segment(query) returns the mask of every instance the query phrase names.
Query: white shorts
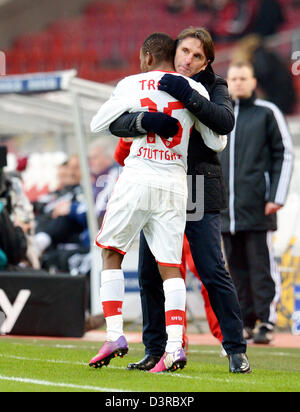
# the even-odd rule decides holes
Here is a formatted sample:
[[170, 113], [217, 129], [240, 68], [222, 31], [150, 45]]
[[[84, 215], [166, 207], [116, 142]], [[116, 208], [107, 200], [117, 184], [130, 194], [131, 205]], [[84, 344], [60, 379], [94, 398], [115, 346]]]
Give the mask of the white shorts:
[[150, 249], [159, 264], [167, 266], [171, 266], [180, 267], [182, 260], [182, 255], [184, 234], [186, 223], [186, 217], [187, 197], [181, 194], [168, 191], [164, 189], [150, 186], [146, 184], [140, 184], [134, 183], [121, 175], [117, 183], [113, 194], [108, 203], [106, 213], [101, 230], [97, 237], [96, 242], [97, 246], [102, 248], [114, 250], [121, 254], [125, 255], [142, 229]]

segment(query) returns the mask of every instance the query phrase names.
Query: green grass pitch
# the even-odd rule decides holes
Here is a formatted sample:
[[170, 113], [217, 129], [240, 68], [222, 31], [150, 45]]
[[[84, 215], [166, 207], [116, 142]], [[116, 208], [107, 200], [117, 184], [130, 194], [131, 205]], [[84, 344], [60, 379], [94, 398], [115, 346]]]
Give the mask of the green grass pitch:
[[108, 368], [100, 369], [93, 369], [88, 367], [88, 362], [99, 350], [101, 343], [71, 340], [17, 339], [0, 338], [0, 392], [110, 392], [114, 393], [123, 392], [157, 392], [161, 393], [176, 392], [300, 392], [300, 349], [279, 349], [264, 347], [249, 347], [248, 354], [253, 370], [252, 375], [231, 375], [228, 370], [228, 360], [219, 358], [220, 346], [190, 346], [188, 364], [184, 370], [177, 373], [155, 375], [143, 372], [131, 371], [126, 371], [126, 367], [129, 362], [140, 360], [144, 354], [142, 344], [131, 344], [129, 354], [123, 359], [118, 358], [112, 361]]

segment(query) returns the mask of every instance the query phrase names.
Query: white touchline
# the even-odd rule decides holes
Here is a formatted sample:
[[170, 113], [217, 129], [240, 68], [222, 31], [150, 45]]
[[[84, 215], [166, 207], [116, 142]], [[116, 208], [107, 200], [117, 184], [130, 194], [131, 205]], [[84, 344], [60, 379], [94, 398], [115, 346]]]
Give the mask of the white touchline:
[[[58, 364], [67, 364], [77, 366], [82, 366], [87, 367], [87, 364], [84, 362], [73, 362], [61, 360], [40, 359], [34, 358], [29, 358], [11, 355], [6, 355], [0, 354], [0, 358], [6, 358], [18, 360], [29, 361], [49, 363]], [[206, 380], [220, 382], [230, 382], [230, 380], [221, 378], [209, 377], [193, 376], [171, 373], [166, 374], [163, 373], [155, 375], [161, 377], [159, 378], [166, 377], [172, 377], [182, 379], [195, 380], [199, 380], [201, 381]], [[123, 367], [114, 366], [110, 365], [107, 369], [115, 370], [119, 370], [123, 371], [126, 369]], [[246, 382], [245, 380], [241, 380], [241, 383], [255, 384], [257, 382], [251, 381]], [[131, 392], [124, 390], [115, 390], [121, 392]], [[238, 378], [236, 376], [235, 380], [236, 382]], [[114, 390], [110, 389], [111, 392], [114, 392]], [[1, 381], [1, 375], [0, 378]]]
[[72, 384], [63, 383], [46, 381], [40, 380], [31, 379], [16, 377], [11, 377], [0, 375], [0, 381], [7, 381], [23, 383], [51, 387], [62, 387], [72, 389], [79, 389], [100, 392], [131, 392], [119, 389], [108, 388], [89, 386], [84, 386]]

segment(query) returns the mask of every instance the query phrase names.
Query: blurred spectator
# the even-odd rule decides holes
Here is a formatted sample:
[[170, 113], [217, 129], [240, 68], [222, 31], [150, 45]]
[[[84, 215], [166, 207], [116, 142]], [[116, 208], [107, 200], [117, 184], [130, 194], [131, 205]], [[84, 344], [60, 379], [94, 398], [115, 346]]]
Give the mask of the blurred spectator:
[[175, 14], [183, 12], [183, 11], [185, 7], [185, 1], [183, 0], [170, 0], [167, 6], [168, 11], [171, 13]]
[[260, 91], [261, 97], [269, 100], [280, 108], [284, 114], [290, 114], [294, 112], [297, 102], [297, 96], [292, 75], [287, 65], [276, 52], [270, 50], [265, 46], [264, 41], [259, 35], [249, 35], [240, 41], [235, 48], [232, 57], [232, 62], [250, 62], [254, 67], [255, 73]]
[[35, 238], [36, 247], [41, 256], [50, 246], [55, 247], [60, 244], [80, 244], [80, 235], [85, 228], [70, 216], [70, 205], [73, 203], [81, 203], [84, 198], [81, 184], [81, 176], [78, 156], [75, 155], [70, 158], [68, 164], [58, 167], [59, 185], [57, 191], [41, 199], [38, 209], [37, 222], [37, 226]]
[[257, 13], [253, 26], [251, 29], [252, 32], [257, 34], [261, 36], [268, 36], [277, 33], [279, 28], [285, 21], [285, 19], [281, 4], [276, 0], [263, 0], [258, 3], [260, 4]]
[[215, 11], [219, 11], [223, 9], [229, 2], [231, 0], [194, 0], [194, 2], [196, 10], [200, 11], [208, 11], [212, 12]]
[[[87, 207], [81, 185], [81, 179], [80, 164], [78, 156], [73, 156], [66, 165], [60, 166], [58, 171], [59, 179], [59, 190], [48, 197], [49, 203], [44, 206], [44, 215], [39, 217], [39, 223], [35, 239], [40, 255], [43, 255], [43, 267], [48, 268], [55, 267], [59, 270], [67, 270], [71, 256], [79, 253], [85, 255], [89, 253], [90, 249], [90, 241], [87, 217]], [[113, 155], [114, 146], [111, 138], [101, 138], [100, 140], [92, 143], [89, 149], [89, 161], [96, 211], [100, 225], [105, 214], [107, 203], [111, 195], [114, 186], [119, 175], [119, 166], [114, 162]], [[74, 265], [72, 270], [76, 271]]]
[[22, 262], [25, 267], [30, 267], [36, 270], [40, 270], [40, 264], [38, 255], [34, 244], [35, 226], [35, 221], [34, 210], [32, 205], [28, 199], [24, 191], [23, 187], [23, 183], [21, 177], [17, 174], [10, 173], [8, 176], [10, 189], [10, 197], [12, 213], [11, 217], [16, 227], [20, 227], [23, 231], [26, 237], [27, 247], [26, 259]]
[[[12, 179], [8, 178], [4, 172], [4, 168], [7, 164], [7, 151], [5, 147], [0, 147], [0, 270], [7, 269], [10, 265], [17, 266], [23, 261], [27, 259], [27, 251], [28, 247], [27, 240], [25, 233], [29, 233], [31, 228], [31, 222], [29, 216], [27, 215], [27, 211], [23, 210], [22, 206], [19, 202], [20, 196], [19, 187], [16, 189], [16, 182], [12, 183]], [[28, 204], [26, 198], [22, 196], [22, 200], [26, 203], [25, 209]]]
[[[276, 322], [276, 306], [280, 298], [280, 276], [275, 263], [273, 251], [273, 234], [277, 229], [277, 212], [285, 205], [293, 169], [293, 147], [291, 137], [283, 115], [275, 105], [265, 100], [257, 99], [255, 91], [257, 82], [255, 78], [253, 66], [248, 63], [235, 63], [230, 66], [228, 73], [228, 87], [235, 104], [236, 127], [229, 137], [228, 146], [220, 156], [227, 188], [228, 209], [222, 212], [222, 229], [225, 252], [230, 273], [236, 286], [242, 310], [246, 338], [250, 339], [254, 338], [254, 343], [271, 343]], [[256, 321], [260, 321], [259, 330], [255, 331]]]
[[249, 33], [257, 12], [257, 0], [229, 0], [221, 2], [216, 9], [215, 15], [210, 29], [217, 42], [224, 42], [233, 41]]
[[170, 0], [168, 4], [167, 8], [169, 12], [175, 14], [181, 13], [186, 10], [185, 9], [189, 8], [190, 4], [193, 5], [196, 10], [200, 12], [212, 12], [220, 10], [224, 8], [230, 0], [190, 0], [192, 1], [188, 2], [185, 0]]
[[112, 137], [104, 137], [95, 141], [90, 145], [89, 152], [89, 162], [92, 179], [94, 198], [96, 207], [96, 211], [100, 225], [105, 214], [107, 204], [120, 173], [119, 165], [114, 161], [114, 151], [115, 145]]

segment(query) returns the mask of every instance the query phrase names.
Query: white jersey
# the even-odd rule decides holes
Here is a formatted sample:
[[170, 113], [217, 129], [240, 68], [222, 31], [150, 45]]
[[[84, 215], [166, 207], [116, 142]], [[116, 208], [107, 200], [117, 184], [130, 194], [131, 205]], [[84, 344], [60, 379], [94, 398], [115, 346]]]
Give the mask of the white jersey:
[[[134, 181], [182, 193], [186, 193], [187, 152], [191, 130], [195, 127], [201, 134], [203, 139], [207, 146], [216, 151], [220, 151], [225, 148], [227, 141], [225, 137], [217, 135], [200, 122], [197, 118], [186, 109], [183, 104], [165, 92], [158, 90], [159, 82], [166, 72], [160, 71], [153, 71], [128, 77], [122, 80], [117, 86], [110, 100], [105, 103], [93, 119], [91, 125], [92, 132], [96, 133], [108, 129], [110, 124], [126, 112], [138, 112], [145, 111], [165, 113], [179, 120], [179, 132], [175, 137], [171, 138], [159, 136], [151, 133], [139, 138], [135, 138], [131, 148], [130, 154], [126, 160], [123, 172]], [[209, 96], [204, 86], [190, 79], [186, 78], [193, 89], [197, 90], [200, 94], [209, 100]], [[171, 73], [177, 75], [179, 73]]]

